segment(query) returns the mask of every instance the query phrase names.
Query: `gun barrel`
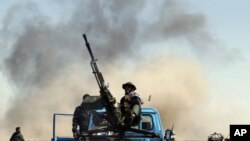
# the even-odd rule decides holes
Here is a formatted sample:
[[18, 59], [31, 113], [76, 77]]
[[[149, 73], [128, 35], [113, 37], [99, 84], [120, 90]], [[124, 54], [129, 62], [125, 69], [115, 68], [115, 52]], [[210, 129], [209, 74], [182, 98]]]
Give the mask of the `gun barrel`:
[[87, 48], [90, 54], [92, 60], [96, 60], [94, 58], [94, 56], [91, 49], [88, 41], [87, 38], [86, 34], [83, 34], [83, 37], [85, 41], [86, 45]]

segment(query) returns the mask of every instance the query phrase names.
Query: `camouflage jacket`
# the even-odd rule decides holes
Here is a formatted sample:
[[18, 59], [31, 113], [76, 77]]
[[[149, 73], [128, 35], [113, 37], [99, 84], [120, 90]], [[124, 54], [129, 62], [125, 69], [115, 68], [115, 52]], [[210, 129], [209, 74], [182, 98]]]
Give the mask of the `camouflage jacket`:
[[126, 96], [129, 96], [130, 97], [130, 101], [126, 100], [125, 99], [126, 94], [125, 97], [124, 95], [120, 101], [120, 109], [123, 117], [125, 117], [125, 118], [125, 122], [128, 121], [133, 120], [131, 119], [130, 118], [126, 119], [128, 117], [125, 116], [131, 116], [131, 114], [135, 114], [136, 117], [135, 117], [134, 121], [132, 121], [132, 124], [135, 125], [140, 121], [141, 117], [141, 106], [143, 103], [142, 99], [140, 98], [139, 94], [135, 93], [137, 92], [134, 92], [134, 91], [130, 93]]
[[143, 101], [140, 97], [139, 94], [133, 91], [131, 93], [127, 94], [128, 97], [129, 95], [130, 101], [125, 100], [125, 97], [126, 95], [121, 98], [120, 102], [121, 108], [122, 111], [124, 107], [125, 108], [127, 107], [126, 104], [127, 103], [129, 104], [129, 108], [132, 109], [133, 109], [134, 105], [139, 105], [140, 107], [143, 103]]

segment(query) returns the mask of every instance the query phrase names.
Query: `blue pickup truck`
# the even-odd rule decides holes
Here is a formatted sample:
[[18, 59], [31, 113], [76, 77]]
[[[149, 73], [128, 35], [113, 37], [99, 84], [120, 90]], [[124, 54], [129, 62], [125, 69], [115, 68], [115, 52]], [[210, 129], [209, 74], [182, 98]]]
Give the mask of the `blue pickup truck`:
[[[92, 141], [111, 141], [115, 140], [117, 141], [121, 140], [140, 141], [174, 141], [174, 135], [172, 129], [170, 130], [171, 129], [164, 130], [162, 124], [159, 113], [155, 108], [142, 108], [142, 118], [138, 126], [134, 127], [135, 131], [135, 132], [131, 131], [127, 131], [121, 136], [108, 131], [107, 132], [101, 131], [98, 133], [84, 135], [86, 139], [80, 139], [80, 141], [85, 141], [83, 140]], [[76, 141], [71, 137], [62, 137], [56, 136], [56, 131], [55, 126], [56, 128], [56, 117], [59, 116], [72, 116], [72, 114], [54, 114], [53, 121], [53, 137], [50, 141]], [[96, 114], [92, 114], [90, 119], [89, 126], [89, 132], [90, 130], [99, 128], [100, 129], [105, 126], [105, 122], [101, 123], [96, 123]], [[96, 110], [95, 112], [99, 115], [100, 115], [106, 111], [104, 110]], [[138, 131], [142, 131], [143, 132], [138, 132]]]

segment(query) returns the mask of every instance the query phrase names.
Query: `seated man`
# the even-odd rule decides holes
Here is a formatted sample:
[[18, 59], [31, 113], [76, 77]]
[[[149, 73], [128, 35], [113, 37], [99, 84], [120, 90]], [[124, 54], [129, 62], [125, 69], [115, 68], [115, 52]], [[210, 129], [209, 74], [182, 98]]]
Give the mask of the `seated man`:
[[143, 102], [139, 95], [135, 92], [136, 88], [136, 87], [133, 83], [129, 82], [128, 82], [124, 84], [123, 83], [122, 87], [125, 91], [125, 96], [122, 97], [120, 101], [120, 108], [122, 116], [122, 117], [124, 124], [126, 124], [125, 126], [129, 127], [132, 126], [136, 126], [140, 122], [141, 116], [141, 106], [143, 103]]

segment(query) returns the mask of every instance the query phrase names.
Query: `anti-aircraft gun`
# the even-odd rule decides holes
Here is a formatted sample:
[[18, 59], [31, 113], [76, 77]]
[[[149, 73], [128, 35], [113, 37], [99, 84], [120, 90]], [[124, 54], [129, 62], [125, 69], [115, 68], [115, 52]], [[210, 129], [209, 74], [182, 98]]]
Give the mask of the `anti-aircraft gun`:
[[[90, 55], [91, 59], [90, 63], [95, 77], [97, 81], [100, 91], [100, 96], [89, 96], [83, 100], [82, 105], [87, 109], [92, 111], [91, 116], [89, 122], [88, 130], [87, 134], [83, 132], [80, 136], [79, 141], [90, 141], [117, 140], [146, 141], [144, 140], [151, 141], [174, 141], [173, 126], [172, 129], [165, 130], [165, 136], [164, 131], [161, 120], [159, 112], [155, 108], [149, 107], [141, 107], [141, 119], [136, 127], [128, 126], [128, 124], [124, 122], [121, 116], [121, 112], [119, 108], [115, 106], [116, 100], [112, 95], [109, 90], [107, 85], [105, 85], [105, 82], [101, 72], [99, 70], [97, 64], [97, 59], [95, 59], [85, 34], [82, 35], [86, 43], [87, 48]], [[72, 114], [58, 113], [53, 114], [53, 136], [51, 141], [75, 141], [75, 139], [71, 137], [61, 137], [57, 136], [56, 131], [56, 122], [57, 116], [72, 116]]]
[[101, 132], [110, 131], [114, 133], [119, 133], [117, 134], [121, 135], [126, 131], [130, 131], [143, 134], [152, 137], [158, 137], [159, 135], [153, 132], [148, 131], [139, 129], [136, 129], [129, 126], [128, 127], [126, 122], [125, 124], [121, 117], [121, 113], [119, 108], [115, 106], [116, 102], [116, 100], [112, 95], [109, 90], [107, 85], [106, 85], [103, 77], [101, 72], [99, 70], [97, 64], [97, 59], [95, 59], [93, 54], [89, 43], [85, 34], [83, 34], [83, 37], [85, 41], [86, 45], [87, 48], [91, 58], [90, 66], [91, 64], [92, 69], [100, 90], [100, 96], [91, 96], [86, 98], [83, 102], [84, 106], [91, 110], [94, 110], [99, 109], [103, 107], [106, 111], [106, 115], [108, 115], [104, 118], [106, 119], [108, 123], [106, 128], [94, 129], [89, 131], [90, 134]]
[[99, 70], [96, 61], [98, 60], [96, 59], [95, 59], [93, 54], [89, 43], [85, 34], [83, 34], [83, 37], [85, 41], [86, 45], [87, 48], [91, 58], [90, 66], [91, 64], [92, 69], [100, 90], [100, 96], [98, 97], [91, 97], [93, 96], [88, 97], [85, 101], [83, 101], [85, 107], [92, 110], [97, 109], [104, 107], [108, 116], [106, 118], [110, 126], [109, 128], [112, 130], [117, 131], [122, 126], [122, 122], [120, 116], [120, 112], [118, 108], [116, 106], [115, 108], [116, 100], [112, 95], [109, 90], [107, 85], [106, 85], [103, 77], [102, 74]]

